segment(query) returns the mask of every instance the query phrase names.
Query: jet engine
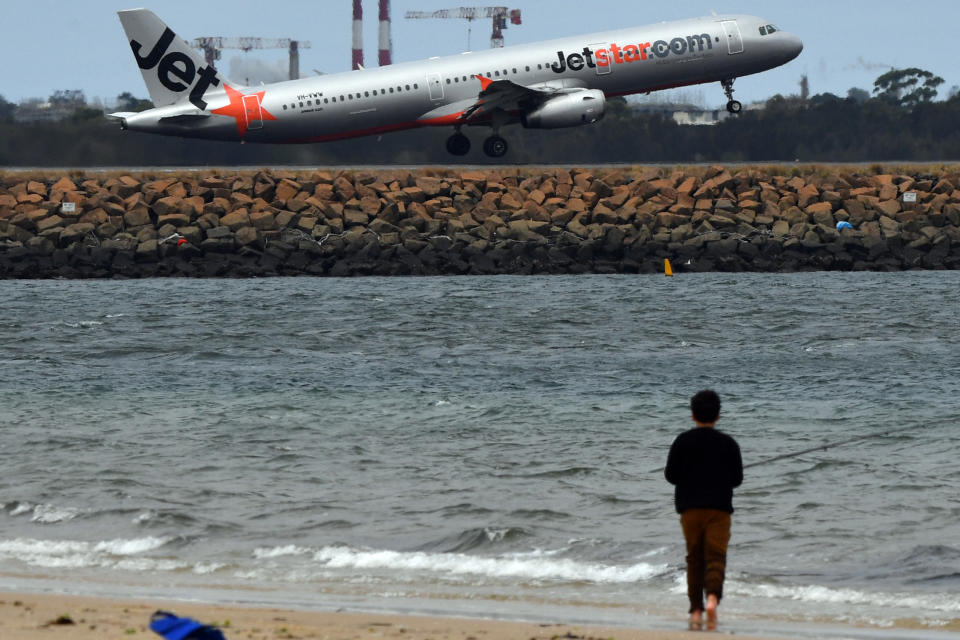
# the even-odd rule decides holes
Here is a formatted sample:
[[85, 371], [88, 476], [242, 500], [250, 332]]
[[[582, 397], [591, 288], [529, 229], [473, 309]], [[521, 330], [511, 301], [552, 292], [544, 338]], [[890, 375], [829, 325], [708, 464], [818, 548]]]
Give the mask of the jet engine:
[[549, 99], [530, 112], [523, 116], [522, 123], [525, 128], [536, 129], [552, 129], [578, 126], [594, 123], [602, 119], [605, 112], [605, 96], [602, 90], [588, 90], [584, 89], [560, 95]]

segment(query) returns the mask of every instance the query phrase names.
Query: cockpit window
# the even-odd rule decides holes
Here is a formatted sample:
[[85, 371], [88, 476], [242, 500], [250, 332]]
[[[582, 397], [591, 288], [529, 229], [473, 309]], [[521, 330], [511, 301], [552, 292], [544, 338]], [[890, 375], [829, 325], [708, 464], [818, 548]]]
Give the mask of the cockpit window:
[[773, 25], [767, 25], [767, 30], [768, 34], [772, 34], [778, 31], [779, 31], [779, 29]]
[[759, 29], [760, 35], [763, 36], [767, 35], [767, 27], [765, 26], [760, 26]]

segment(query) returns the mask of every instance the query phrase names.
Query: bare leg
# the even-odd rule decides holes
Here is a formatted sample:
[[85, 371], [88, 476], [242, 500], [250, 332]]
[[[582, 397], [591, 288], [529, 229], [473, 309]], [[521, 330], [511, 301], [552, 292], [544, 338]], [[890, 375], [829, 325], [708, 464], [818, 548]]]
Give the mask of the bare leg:
[[706, 608], [706, 629], [709, 631], [716, 631], [718, 618], [717, 612], [719, 601], [716, 594], [711, 593], [707, 595]]
[[703, 628], [703, 612], [700, 610], [696, 610], [691, 612], [689, 620], [689, 630], [694, 631], [701, 631]]

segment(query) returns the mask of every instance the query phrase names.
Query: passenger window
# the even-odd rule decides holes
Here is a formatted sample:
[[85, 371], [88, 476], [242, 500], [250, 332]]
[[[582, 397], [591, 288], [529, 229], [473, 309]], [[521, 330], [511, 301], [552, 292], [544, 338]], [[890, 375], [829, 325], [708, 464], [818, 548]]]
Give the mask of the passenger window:
[[304, 105], [304, 103], [302, 102], [300, 102], [299, 105], [302, 109]]
[[377, 90], [373, 90], [373, 95], [376, 96], [378, 95]]
[[365, 91], [364, 93], [365, 97], [370, 97], [370, 93], [369, 91]]
[[419, 89], [419, 86], [416, 82], [414, 85], [414, 89], [416, 90]]
[[446, 79], [446, 84], [450, 85], [451, 83], [451, 79], [449, 78]]
[[410, 85], [407, 85], [405, 86], [407, 91], [411, 90], [410, 89]]
[[286, 104], [283, 105], [283, 110], [287, 110], [288, 108]]
[[526, 66], [525, 68], [527, 72], [530, 72], [531, 68], [530, 66]]
[[499, 70], [495, 71], [495, 77], [500, 77], [500, 71]]

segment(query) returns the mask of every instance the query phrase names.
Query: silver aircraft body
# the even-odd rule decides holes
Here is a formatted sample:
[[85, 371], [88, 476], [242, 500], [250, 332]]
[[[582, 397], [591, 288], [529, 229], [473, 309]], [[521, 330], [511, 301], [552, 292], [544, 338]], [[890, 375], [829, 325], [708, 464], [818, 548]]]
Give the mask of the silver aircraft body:
[[148, 9], [134, 9], [118, 13], [155, 108], [138, 113], [112, 113], [124, 129], [177, 136], [262, 143], [318, 143], [428, 126], [451, 127], [454, 131], [446, 145], [451, 154], [463, 156], [470, 151], [470, 141], [461, 129], [467, 125], [493, 128], [483, 147], [488, 156], [501, 157], [507, 153], [507, 141], [499, 135], [502, 126], [518, 123], [528, 128], [554, 129], [595, 123], [603, 117], [607, 98], [719, 81], [727, 95], [729, 112], [738, 114], [743, 106], [732, 97], [735, 78], [770, 70], [796, 58], [804, 48], [799, 38], [760, 18], [742, 15], [712, 16], [586, 35], [250, 87], [232, 84]]

